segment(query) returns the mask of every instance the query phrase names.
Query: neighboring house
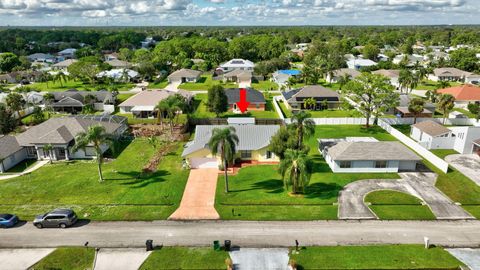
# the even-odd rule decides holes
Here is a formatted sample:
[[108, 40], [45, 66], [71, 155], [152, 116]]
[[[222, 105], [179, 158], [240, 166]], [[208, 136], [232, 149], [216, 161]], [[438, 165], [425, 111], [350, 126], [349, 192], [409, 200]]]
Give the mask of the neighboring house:
[[480, 127], [476, 126], [465, 126], [451, 127], [447, 128], [442, 125], [432, 121], [426, 121], [415, 124], [412, 127], [410, 136], [424, 147], [427, 149], [452, 149], [462, 154], [469, 154], [478, 153], [480, 149], [478, 143], [480, 139]]
[[[239, 143], [236, 147], [237, 152], [235, 156], [243, 161], [254, 162], [264, 162], [269, 163], [278, 162], [279, 158], [272, 152], [268, 151], [268, 147], [270, 143], [271, 138], [276, 134], [280, 127], [276, 125], [253, 125], [248, 124], [244, 125], [230, 125], [235, 128], [235, 132], [239, 139]], [[217, 168], [221, 163], [219, 155], [213, 156], [210, 149], [208, 147], [208, 143], [211, 137], [214, 128], [223, 128], [230, 127], [227, 125], [197, 125], [195, 131], [195, 135], [194, 139], [186, 144], [182, 154], [182, 156], [192, 168]]]
[[27, 104], [31, 104], [36, 105], [42, 104], [42, 103], [44, 99], [43, 94], [38, 92], [32, 91], [24, 94], [22, 94]]
[[392, 62], [397, 65], [401, 63], [406, 59], [407, 66], [413, 66], [417, 64], [422, 64], [424, 59], [424, 57], [423, 56], [414, 54], [410, 55], [400, 54], [393, 58]]
[[433, 70], [433, 74], [429, 74], [428, 79], [429, 79], [433, 81], [464, 81], [464, 79], [468, 76], [472, 74], [473, 73], [468, 72], [455, 68], [437, 68]]
[[310, 45], [309, 43], [299, 43], [295, 45], [295, 48], [303, 51], [309, 50], [308, 49]]
[[114, 81], [118, 81], [131, 82], [138, 81], [140, 77], [138, 72], [130, 69], [113, 69], [109, 70], [103, 71], [97, 74], [97, 77], [102, 78], [104, 77], [113, 79]]
[[[335, 91], [324, 87], [320, 85], [309, 85], [303, 87], [299, 89], [295, 89], [290, 91], [281, 93], [285, 104], [288, 109], [293, 110], [299, 110], [306, 109], [304, 105], [305, 98], [306, 99], [312, 98], [316, 100], [316, 105], [314, 110], [335, 109], [340, 106], [340, 95]], [[325, 100], [327, 101], [327, 107], [324, 106]]]
[[336, 83], [338, 82], [340, 78], [344, 77], [346, 74], [351, 79], [353, 79], [357, 77], [362, 74], [358, 70], [346, 68], [342, 68], [333, 71], [333, 77], [330, 76], [330, 74], [327, 74], [326, 80], [330, 83]]
[[57, 53], [57, 57], [58, 61], [63, 61], [69, 59], [73, 59], [75, 58], [75, 54], [77, 50], [78, 49], [72, 48], [67, 48]]
[[474, 85], [468, 84], [464, 84], [464, 85], [447, 88], [436, 91], [441, 94], [448, 94], [452, 95], [455, 99], [455, 107], [462, 108], [467, 108], [469, 103], [480, 103], [480, 87]]
[[169, 83], [182, 83], [189, 82], [193, 83], [197, 82], [203, 72], [195, 70], [187, 69], [181, 69], [172, 73], [167, 77]]
[[239, 84], [243, 83], [244, 84], [251, 84], [253, 76], [253, 72], [248, 70], [241, 70], [237, 69], [224, 74], [223, 73], [223, 78], [224, 82], [234, 82]]
[[188, 103], [192, 100], [193, 96], [190, 92], [182, 90], [175, 91], [161, 90], [153, 90], [151, 91], [143, 91], [131, 97], [119, 105], [118, 106], [121, 113], [132, 113], [135, 117], [142, 118], [151, 118], [155, 117], [157, 112], [155, 108], [158, 104], [161, 101], [172, 95], [179, 94], [185, 97]]
[[348, 138], [344, 139], [319, 139], [319, 150], [334, 173], [394, 173], [402, 171], [415, 171], [418, 164], [422, 159], [402, 143], [394, 141], [377, 141], [373, 138]]
[[11, 77], [13, 76], [10, 74], [0, 74], [0, 83], [11, 84], [17, 83], [17, 81], [15, 77]]
[[132, 65], [132, 64], [126, 61], [124, 61], [117, 59], [113, 59], [111, 60], [105, 61], [105, 63], [111, 66], [115, 69], [127, 69], [131, 67]]
[[[396, 115], [397, 117], [404, 118], [410, 118], [415, 116], [413, 114], [409, 112], [408, 108], [411, 100], [411, 97], [407, 94], [400, 94], [399, 97], [399, 105], [392, 110], [390, 110], [386, 113], [390, 113]], [[433, 117], [436, 108], [435, 104], [428, 102], [427, 101], [424, 105], [424, 109], [422, 113], [421, 113], [416, 117], [423, 118], [428, 118]]]
[[399, 87], [399, 82], [400, 70], [388, 70], [383, 69], [375, 71], [371, 72], [374, 74], [382, 75], [390, 79], [390, 82], [392, 86]]
[[110, 54], [105, 54], [104, 57], [105, 61], [110, 61], [118, 59], [119, 57], [118, 53], [108, 53]]
[[[110, 116], [106, 118], [102, 116], [78, 116], [76, 117], [71, 117], [51, 118], [44, 122], [36, 126], [30, 128], [24, 132], [16, 136], [19, 145], [25, 149], [26, 153], [25, 159], [36, 159], [41, 160], [45, 159], [62, 160], [95, 158], [95, 152], [93, 146], [89, 146], [84, 150], [79, 150], [76, 152], [72, 152], [71, 149], [75, 143], [75, 138], [79, 133], [87, 131], [90, 126], [101, 125], [105, 128], [107, 133], [111, 134], [116, 137], [121, 136], [127, 130], [126, 117]], [[53, 145], [53, 150], [49, 153], [43, 150], [44, 145]], [[109, 149], [108, 145], [101, 145], [102, 153]]]
[[152, 38], [154, 37], [148, 37], [143, 41], [141, 41], [141, 47], [144, 48], [149, 48], [153, 46], [158, 42]]
[[34, 53], [36, 54], [32, 54], [28, 56], [27, 55], [27, 59], [31, 62], [44, 62], [53, 63], [55, 60], [55, 56], [54, 56], [50, 54], [38, 53]]
[[17, 83], [26, 84], [38, 81], [42, 75], [42, 72], [38, 71], [16, 71], [6, 74], [0, 75], [0, 82], [13, 83]]
[[69, 59], [57, 63], [53, 65], [52, 64], [52, 69], [55, 70], [67, 70], [69, 66], [76, 62], [78, 62], [78, 60], [74, 59]]
[[0, 135], [0, 173], [4, 173], [22, 161], [26, 159], [27, 155], [26, 149], [22, 147], [14, 136], [6, 135]]
[[[260, 91], [255, 90], [251, 88], [246, 88], [246, 100], [250, 103], [247, 108], [247, 111], [264, 111], [265, 109], [266, 101], [263, 95]], [[229, 106], [229, 110], [235, 112], [239, 112], [237, 104], [240, 100], [240, 88], [232, 88], [230, 89], [225, 89], [225, 94], [226, 94]]]
[[441, 60], [442, 59], [448, 61], [450, 58], [448, 53], [440, 51], [434, 51], [425, 55], [424, 55], [423, 59], [426, 63], [427, 62], [431, 61], [435, 63]]
[[[116, 99], [111, 92], [106, 90], [96, 91], [79, 91], [75, 89], [71, 89], [66, 91], [60, 92], [52, 92], [54, 97], [54, 101], [51, 105], [55, 111], [63, 112], [76, 113], [81, 112], [87, 104], [86, 96], [91, 96], [94, 98], [93, 103], [94, 109], [100, 111], [105, 110], [105, 107], [109, 105], [113, 109]], [[110, 108], [109, 111], [113, 111]]]
[[480, 74], [470, 74], [465, 76], [465, 83], [469, 84], [480, 85]]
[[299, 70], [278, 70], [272, 74], [272, 81], [278, 84], [279, 86], [286, 85], [290, 78], [293, 77], [298, 77], [301, 75], [301, 71]]
[[369, 59], [354, 59], [352, 60], [348, 60], [347, 63], [348, 68], [351, 69], [359, 70], [366, 67], [369, 67], [377, 65], [377, 63]]
[[248, 60], [240, 59], [233, 59], [229, 61], [220, 65], [219, 69], [220, 69], [225, 73], [230, 72], [236, 70], [252, 71], [252, 73], [255, 66], [255, 64], [254, 63]]

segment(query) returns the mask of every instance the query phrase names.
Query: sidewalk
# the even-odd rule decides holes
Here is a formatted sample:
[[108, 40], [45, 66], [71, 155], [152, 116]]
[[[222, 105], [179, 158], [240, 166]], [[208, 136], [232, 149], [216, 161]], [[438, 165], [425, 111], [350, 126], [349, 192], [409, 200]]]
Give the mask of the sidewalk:
[[46, 164], [49, 163], [49, 160], [41, 160], [43, 161], [38, 161], [35, 165], [29, 168], [23, 172], [19, 173], [4, 175], [0, 175], [0, 181], [2, 180], [6, 180], [18, 177], [24, 175], [28, 174], [40, 168]]

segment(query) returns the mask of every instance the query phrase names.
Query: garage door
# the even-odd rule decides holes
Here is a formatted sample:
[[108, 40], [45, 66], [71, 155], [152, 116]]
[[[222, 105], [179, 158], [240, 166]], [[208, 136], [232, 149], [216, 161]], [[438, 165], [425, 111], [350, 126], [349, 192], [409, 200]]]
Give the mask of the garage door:
[[218, 163], [216, 158], [191, 158], [190, 161], [190, 167], [193, 168], [218, 168]]

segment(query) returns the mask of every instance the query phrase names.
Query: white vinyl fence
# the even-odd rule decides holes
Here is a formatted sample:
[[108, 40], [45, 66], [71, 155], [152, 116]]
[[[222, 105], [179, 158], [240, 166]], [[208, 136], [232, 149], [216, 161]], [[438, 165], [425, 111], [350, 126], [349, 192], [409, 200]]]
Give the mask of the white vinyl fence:
[[[480, 124], [474, 119], [464, 118], [450, 118], [445, 120], [445, 125], [458, 126], [465, 126], [476, 125]], [[413, 118], [382, 118], [382, 120], [390, 125], [411, 125], [415, 122]], [[443, 124], [443, 119], [441, 118], [417, 118], [417, 123], [427, 121], [433, 121], [439, 123], [439, 124]]]
[[397, 139], [415, 151], [420, 155], [431, 163], [440, 170], [445, 173], [448, 171], [448, 163], [431, 152], [416, 142], [393, 127], [384, 120], [386, 119], [380, 119], [378, 124], [381, 127]]
[[285, 118], [281, 109], [278, 103], [278, 102], [282, 102], [282, 97], [281, 95], [279, 96], [274, 96], [273, 99], [273, 103], [275, 110], [279, 116], [280, 118], [280, 119], [284, 120]]

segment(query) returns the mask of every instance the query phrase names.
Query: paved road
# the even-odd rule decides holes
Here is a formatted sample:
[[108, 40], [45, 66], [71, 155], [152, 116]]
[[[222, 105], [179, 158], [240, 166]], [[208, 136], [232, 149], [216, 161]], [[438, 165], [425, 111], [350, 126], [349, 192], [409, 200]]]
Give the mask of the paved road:
[[310, 221], [298, 222], [218, 221], [189, 222], [167, 221], [143, 222], [92, 222], [83, 226], [65, 229], [37, 229], [29, 223], [17, 228], [0, 230], [0, 248], [29, 247], [54, 247], [68, 245], [83, 245], [87, 240], [91, 246], [100, 247], [144, 247], [145, 240], [152, 239], [156, 245], [166, 245], [205, 246], [210, 245], [215, 240], [232, 240], [232, 244], [244, 247], [280, 247], [293, 246], [296, 239], [303, 245], [331, 245], [376, 244], [385, 243], [390, 244], [423, 243], [423, 236], [429, 237], [432, 243], [450, 247], [480, 247], [480, 221], [384, 221], [370, 220], [368, 221]]

